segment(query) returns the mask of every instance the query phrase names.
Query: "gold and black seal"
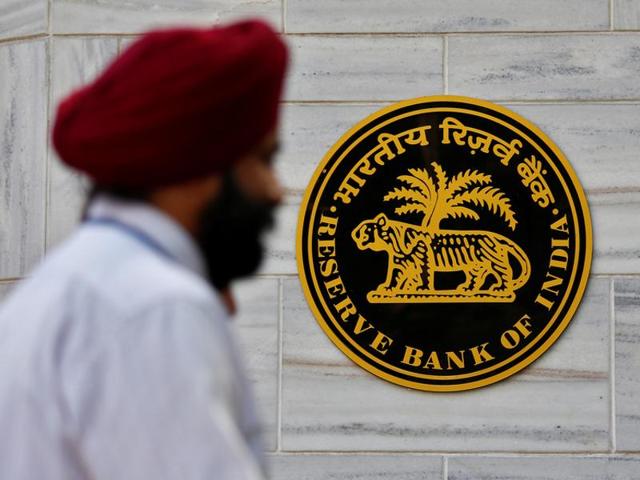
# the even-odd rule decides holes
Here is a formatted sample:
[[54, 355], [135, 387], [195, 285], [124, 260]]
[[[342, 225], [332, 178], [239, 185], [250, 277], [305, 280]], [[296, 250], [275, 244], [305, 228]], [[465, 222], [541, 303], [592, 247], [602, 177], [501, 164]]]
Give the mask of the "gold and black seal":
[[304, 292], [317, 321], [334, 343], [359, 366], [384, 379], [411, 388], [434, 391], [450, 391], [470, 389], [492, 384], [519, 371], [545, 352], [565, 329], [580, 303], [588, 278], [592, 248], [590, 216], [585, 196], [575, 173], [558, 147], [537, 127], [509, 109], [481, 100], [454, 96], [436, 96], [403, 101], [376, 112], [350, 129], [326, 154], [307, 189], [300, 212], [297, 237], [297, 261]]

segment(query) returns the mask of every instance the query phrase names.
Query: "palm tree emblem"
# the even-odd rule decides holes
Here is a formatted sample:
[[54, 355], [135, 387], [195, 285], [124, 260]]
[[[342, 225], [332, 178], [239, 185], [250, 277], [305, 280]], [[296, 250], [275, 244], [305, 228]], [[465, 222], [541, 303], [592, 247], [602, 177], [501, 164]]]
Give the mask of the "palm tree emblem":
[[395, 213], [401, 215], [408, 213], [422, 213], [424, 217], [421, 226], [435, 231], [439, 229], [440, 222], [447, 218], [458, 218], [463, 217], [479, 220], [480, 216], [475, 208], [483, 206], [504, 218], [511, 230], [515, 230], [517, 222], [509, 200], [501, 190], [490, 185], [492, 181], [491, 176], [474, 170], [469, 170], [462, 172], [449, 179], [446, 173], [438, 163], [431, 162], [436, 178], [435, 183], [426, 169], [408, 169], [409, 175], [400, 175], [397, 179], [409, 187], [398, 187], [384, 196], [384, 201], [400, 200], [405, 203], [395, 209]]

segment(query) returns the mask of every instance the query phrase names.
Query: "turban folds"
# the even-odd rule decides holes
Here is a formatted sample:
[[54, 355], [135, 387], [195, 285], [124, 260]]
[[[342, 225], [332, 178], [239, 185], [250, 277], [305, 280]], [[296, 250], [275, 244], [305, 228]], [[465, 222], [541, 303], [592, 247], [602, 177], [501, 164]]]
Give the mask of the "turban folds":
[[263, 21], [247, 20], [225, 26], [208, 28], [175, 28], [148, 32], [123, 52], [91, 83], [75, 91], [59, 104], [53, 129], [53, 144], [63, 162], [85, 173], [100, 185], [148, 188], [175, 183], [225, 170], [257, 144], [277, 123], [280, 98], [287, 61], [287, 48], [276, 32]]

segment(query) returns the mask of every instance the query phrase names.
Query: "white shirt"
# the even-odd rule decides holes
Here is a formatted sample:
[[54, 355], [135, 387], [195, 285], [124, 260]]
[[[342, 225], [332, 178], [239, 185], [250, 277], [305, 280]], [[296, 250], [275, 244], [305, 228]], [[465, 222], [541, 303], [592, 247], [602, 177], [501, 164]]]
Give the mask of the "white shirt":
[[127, 202], [101, 194], [90, 204], [89, 217], [110, 220], [83, 223], [63, 244], [53, 250], [0, 306], [0, 480], [208, 480], [215, 479], [254, 480], [263, 478], [264, 460], [250, 387], [229, 324], [230, 318], [217, 292], [205, 281], [203, 259], [193, 240], [181, 226], [159, 210], [140, 202]]

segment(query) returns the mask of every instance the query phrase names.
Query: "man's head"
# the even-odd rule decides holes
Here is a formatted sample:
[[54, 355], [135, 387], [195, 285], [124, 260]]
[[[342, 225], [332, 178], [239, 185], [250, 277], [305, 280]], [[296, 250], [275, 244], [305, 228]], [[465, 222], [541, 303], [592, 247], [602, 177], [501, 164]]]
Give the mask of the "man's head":
[[245, 21], [219, 27], [158, 30], [145, 34], [117, 58], [91, 83], [74, 92], [60, 104], [53, 130], [53, 143], [63, 161], [88, 175], [99, 190], [119, 193], [123, 196], [146, 201], [165, 211], [188, 230], [200, 246], [209, 266], [211, 282], [222, 290], [231, 279], [250, 273], [256, 268], [260, 257], [260, 233], [272, 224], [273, 209], [282, 199], [282, 189], [272, 168], [272, 159], [277, 147], [277, 128], [279, 107], [287, 61], [287, 48], [277, 33], [262, 21]]
[[267, 134], [260, 143], [240, 159], [223, 174], [215, 174], [156, 189], [147, 195], [147, 201], [168, 213], [190, 232], [200, 247], [207, 264], [210, 282], [218, 289], [224, 290], [233, 279], [249, 275], [257, 269], [262, 258], [263, 250], [261, 239], [262, 233], [274, 224], [274, 209], [282, 202], [283, 190], [274, 170], [273, 162], [278, 146], [276, 131]]

